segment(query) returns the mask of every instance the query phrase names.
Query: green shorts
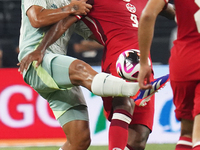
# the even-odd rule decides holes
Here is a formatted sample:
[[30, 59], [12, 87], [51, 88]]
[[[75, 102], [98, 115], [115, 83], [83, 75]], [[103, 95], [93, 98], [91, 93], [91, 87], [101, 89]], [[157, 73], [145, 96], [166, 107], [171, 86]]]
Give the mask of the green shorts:
[[[79, 86], [73, 86], [69, 78], [68, 72], [70, 64], [76, 59], [68, 56], [55, 54], [51, 53], [46, 53], [43, 59], [42, 65], [37, 68], [35, 68], [35, 62], [32, 63], [24, 76], [24, 78], [25, 82], [35, 89], [43, 98], [47, 100], [57, 120], [60, 122], [61, 126], [62, 126], [66, 123], [73, 120], [88, 120], [88, 116], [86, 103], [82, 92]], [[67, 114], [73, 114], [73, 108], [74, 110], [77, 114], [67, 116], [69, 115]], [[84, 106], [82, 107], [76, 107], [78, 106]], [[69, 112], [66, 111], [71, 111]], [[79, 117], [76, 116], [81, 116]]]
[[65, 113], [58, 118], [58, 121], [60, 124], [62, 126], [68, 122], [75, 120], [82, 120], [89, 121], [88, 114], [87, 106], [83, 105], [78, 105], [80, 106], [75, 106], [71, 108], [66, 111], [65, 112]]

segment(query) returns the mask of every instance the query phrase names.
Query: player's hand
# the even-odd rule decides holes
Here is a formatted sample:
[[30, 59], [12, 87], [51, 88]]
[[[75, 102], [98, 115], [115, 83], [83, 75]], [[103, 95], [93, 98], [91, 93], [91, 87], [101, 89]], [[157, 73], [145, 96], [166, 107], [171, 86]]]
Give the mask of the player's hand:
[[74, 15], [87, 15], [88, 12], [89, 14], [91, 7], [92, 9], [92, 5], [86, 3], [87, 0], [72, 0], [70, 4], [72, 8], [71, 10]]
[[152, 87], [151, 83], [150, 85], [151, 72], [152, 74], [151, 67], [148, 65], [150, 64], [143, 64], [145, 65], [140, 65], [140, 69], [139, 73], [138, 78], [139, 85], [141, 89], [151, 89]]
[[40, 50], [36, 50], [32, 52], [26, 56], [17, 64], [19, 67], [18, 71], [21, 73], [23, 73], [24, 69], [26, 71], [31, 63], [34, 61], [37, 61], [36, 66], [36, 68], [41, 64], [43, 59], [44, 55]]

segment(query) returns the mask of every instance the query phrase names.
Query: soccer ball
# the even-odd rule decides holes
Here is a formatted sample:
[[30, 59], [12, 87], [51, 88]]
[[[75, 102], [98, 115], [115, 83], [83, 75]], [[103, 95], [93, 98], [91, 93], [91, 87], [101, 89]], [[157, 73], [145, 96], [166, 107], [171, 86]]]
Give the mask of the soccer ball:
[[[132, 81], [136, 81], [139, 73], [140, 67], [139, 61], [140, 59], [140, 54], [139, 50], [135, 49], [129, 49], [131, 50], [127, 50], [120, 54], [116, 63], [116, 68], [118, 75], [124, 79]], [[149, 65], [151, 64], [150, 60], [147, 61], [149, 61]]]

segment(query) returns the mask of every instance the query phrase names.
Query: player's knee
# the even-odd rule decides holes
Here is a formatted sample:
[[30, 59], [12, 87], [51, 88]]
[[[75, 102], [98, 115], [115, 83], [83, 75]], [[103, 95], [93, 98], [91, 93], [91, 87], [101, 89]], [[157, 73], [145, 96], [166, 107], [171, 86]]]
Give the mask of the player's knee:
[[130, 113], [132, 116], [134, 109], [135, 105], [133, 101], [133, 100], [128, 97], [114, 97], [113, 100], [113, 104], [114, 110], [119, 109], [123, 109]]
[[76, 61], [73, 61], [69, 68], [69, 74], [70, 80], [73, 85], [80, 86], [78, 85], [86, 87], [87, 89], [91, 90], [91, 84], [94, 77], [97, 73], [91, 66], [83, 61], [79, 60], [74, 60]]
[[78, 59], [73, 62], [74, 66], [74, 69], [79, 72], [82, 71], [84, 71], [88, 64], [81, 60]]
[[72, 84], [77, 85], [81, 85], [81, 83], [84, 79], [84, 74], [87, 73], [86, 70], [87, 65], [86, 63], [82, 61], [77, 59], [78, 60], [73, 61], [69, 68], [69, 76], [72, 83]]

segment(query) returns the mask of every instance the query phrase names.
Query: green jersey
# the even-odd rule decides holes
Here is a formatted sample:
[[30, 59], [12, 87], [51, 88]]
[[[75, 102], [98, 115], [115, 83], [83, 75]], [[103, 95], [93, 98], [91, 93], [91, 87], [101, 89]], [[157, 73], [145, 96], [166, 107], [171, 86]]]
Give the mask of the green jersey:
[[[40, 6], [46, 9], [54, 9], [62, 7], [69, 4], [71, 2], [68, 0], [22, 0], [21, 4], [22, 16], [20, 33], [20, 37], [19, 46], [20, 52], [18, 56], [19, 61], [28, 54], [35, 50], [39, 44], [42, 40], [49, 27], [37, 28], [32, 27], [32, 26], [26, 14], [27, 11], [31, 6], [36, 5]], [[77, 23], [72, 25], [55, 43], [50, 46], [47, 50], [57, 54], [66, 54], [67, 50], [66, 46], [67, 46], [69, 40], [73, 32], [75, 31], [79, 34], [85, 38], [88, 38], [92, 33], [82, 21], [80, 21]]]

